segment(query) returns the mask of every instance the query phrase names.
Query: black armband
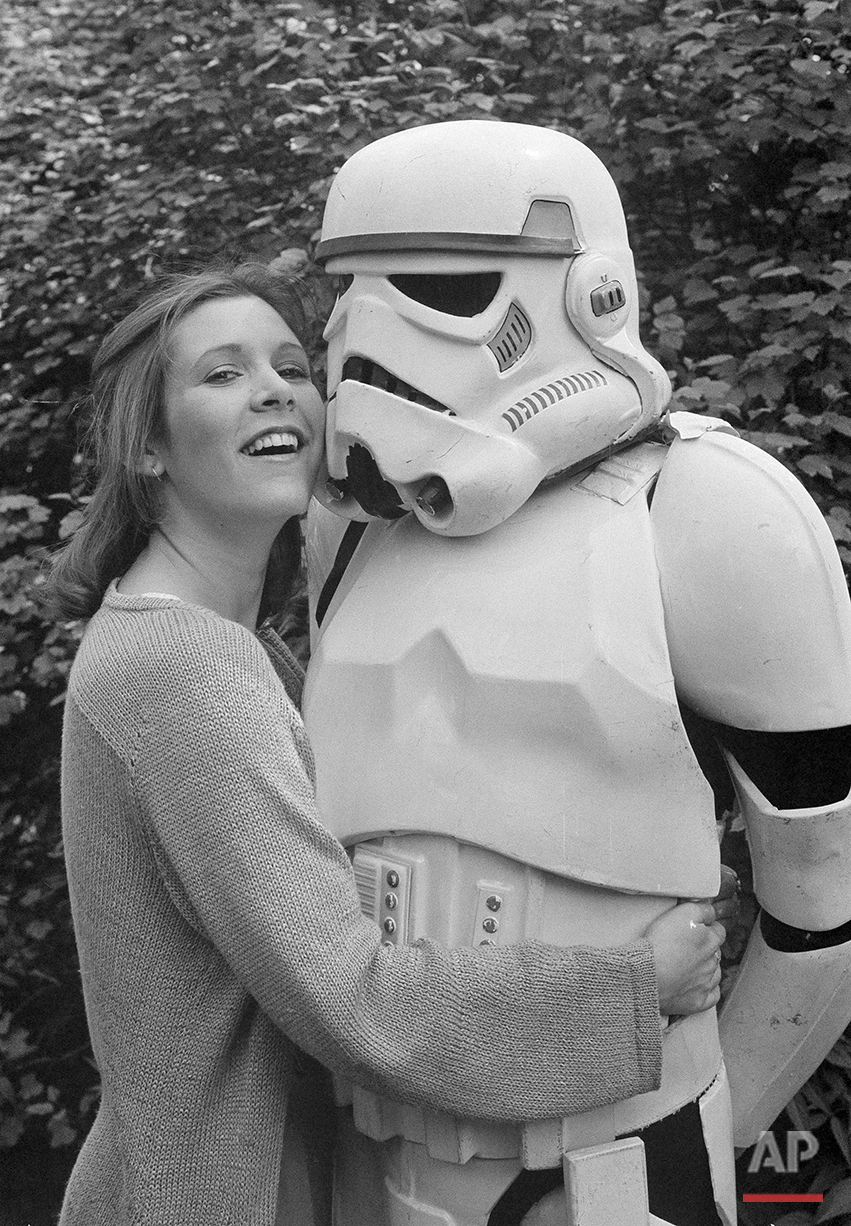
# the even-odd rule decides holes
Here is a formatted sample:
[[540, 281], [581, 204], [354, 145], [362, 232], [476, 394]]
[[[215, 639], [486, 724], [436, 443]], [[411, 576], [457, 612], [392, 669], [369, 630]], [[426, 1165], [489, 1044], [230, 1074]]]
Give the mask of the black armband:
[[763, 909], [759, 918], [760, 929], [767, 946], [780, 952], [798, 953], [833, 947], [851, 940], [851, 920], [836, 928], [824, 931], [811, 931], [790, 926], [779, 920]]

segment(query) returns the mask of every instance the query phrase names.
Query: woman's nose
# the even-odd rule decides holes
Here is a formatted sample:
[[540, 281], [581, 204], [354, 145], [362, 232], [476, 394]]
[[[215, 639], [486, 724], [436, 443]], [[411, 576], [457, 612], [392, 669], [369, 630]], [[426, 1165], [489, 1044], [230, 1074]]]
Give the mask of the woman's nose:
[[292, 407], [295, 403], [295, 396], [290, 383], [276, 371], [272, 370], [266, 375], [257, 389], [253, 399], [252, 408], [256, 411], [263, 411], [281, 406]]

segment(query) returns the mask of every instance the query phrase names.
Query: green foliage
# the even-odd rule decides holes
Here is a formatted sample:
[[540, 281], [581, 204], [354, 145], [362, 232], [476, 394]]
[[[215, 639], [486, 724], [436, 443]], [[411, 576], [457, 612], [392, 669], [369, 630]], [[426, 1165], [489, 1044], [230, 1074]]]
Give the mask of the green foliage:
[[[624, 197], [641, 276], [647, 341], [676, 378], [678, 407], [724, 415], [799, 475], [825, 511], [846, 563], [851, 561], [851, 330], [849, 326], [851, 156], [848, 152], [851, 37], [838, 0], [618, 0], [476, 0], [270, 5], [261, 0], [7, 0], [0, 16], [0, 90], [6, 101], [0, 124], [2, 250], [0, 254], [0, 453], [4, 458], [0, 496], [0, 719], [4, 764], [0, 790], [0, 1146], [43, 1134], [56, 1146], [75, 1144], [88, 1121], [92, 1088], [59, 853], [57, 758], [63, 686], [80, 626], [52, 624], [37, 601], [43, 554], [74, 527], [84, 491], [73, 406], [82, 392], [97, 340], [124, 309], [129, 296], [163, 269], [186, 268], [215, 255], [276, 259], [302, 275], [315, 304], [315, 351], [331, 292], [309, 262], [330, 177], [349, 154], [368, 141], [409, 124], [464, 117], [499, 118], [556, 126], [585, 140], [609, 164]], [[829, 1066], [819, 1085], [841, 1122], [847, 1154], [848, 1069]]]

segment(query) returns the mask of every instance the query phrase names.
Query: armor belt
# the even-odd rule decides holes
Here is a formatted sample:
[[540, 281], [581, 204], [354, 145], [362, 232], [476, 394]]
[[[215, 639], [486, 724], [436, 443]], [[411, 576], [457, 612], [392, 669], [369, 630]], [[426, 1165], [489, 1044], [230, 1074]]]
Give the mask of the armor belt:
[[461, 1164], [473, 1157], [497, 1159], [521, 1158], [524, 1168], [541, 1169], [559, 1165], [564, 1153], [632, 1134], [699, 1097], [721, 1071], [721, 1056], [714, 1010], [675, 1021], [663, 1033], [663, 1070], [660, 1090], [568, 1117], [518, 1125], [460, 1119], [386, 1099], [358, 1087], [351, 1087], [348, 1093], [338, 1084], [339, 1097], [352, 1099], [356, 1129], [378, 1142], [398, 1136], [425, 1146], [431, 1158]]

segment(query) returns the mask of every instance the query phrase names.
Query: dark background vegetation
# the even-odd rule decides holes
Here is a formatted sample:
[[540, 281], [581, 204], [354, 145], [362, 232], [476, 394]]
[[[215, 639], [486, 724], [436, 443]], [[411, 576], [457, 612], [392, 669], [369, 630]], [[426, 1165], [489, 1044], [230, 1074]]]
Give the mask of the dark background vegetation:
[[[0, 737], [0, 1226], [48, 1222], [70, 1162], [93, 1116], [98, 1080], [90, 1059], [63, 870], [58, 813], [58, 749], [64, 684], [81, 626], [49, 621], [38, 602], [44, 555], [74, 528], [85, 494], [75, 411], [98, 339], [122, 312], [129, 294], [159, 273], [219, 255], [271, 258], [302, 274], [314, 298], [317, 341], [329, 292], [309, 262], [330, 177], [346, 157], [367, 141], [407, 125], [464, 117], [499, 118], [553, 126], [580, 137], [607, 162], [622, 192], [641, 275], [646, 342], [673, 374], [677, 406], [722, 415], [800, 476], [825, 513], [845, 563], [851, 562], [851, 419], [849, 407], [851, 37], [848, 8], [839, 0], [433, 0], [299, 6], [252, 0], [5, 0], [0, 15], [0, 456]], [[786, 1225], [851, 1221], [851, 1045], [845, 1036], [778, 1126], [817, 1128], [822, 1150], [797, 1177], [740, 1174], [751, 1190], [824, 1190], [826, 1203], [780, 1217]], [[742, 835], [732, 831], [726, 856], [747, 870]], [[741, 930], [731, 940], [730, 976], [744, 939]], [[741, 1221], [768, 1222], [753, 1209]]]

